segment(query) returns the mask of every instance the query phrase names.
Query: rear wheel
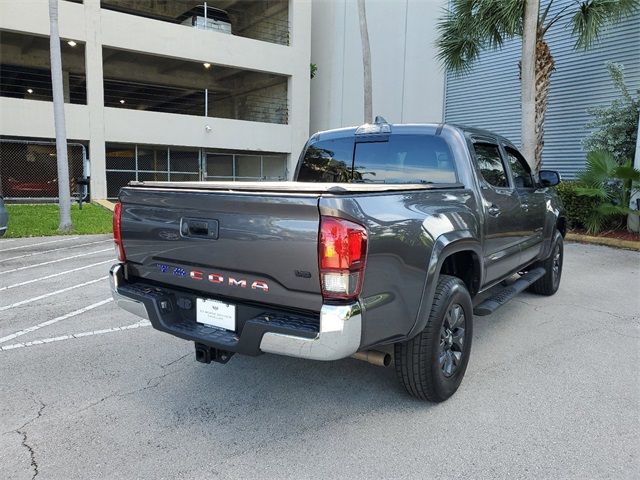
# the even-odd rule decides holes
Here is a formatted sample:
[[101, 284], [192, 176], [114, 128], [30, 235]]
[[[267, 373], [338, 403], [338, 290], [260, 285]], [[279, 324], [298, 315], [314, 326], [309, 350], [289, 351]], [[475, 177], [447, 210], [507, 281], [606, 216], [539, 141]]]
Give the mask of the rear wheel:
[[533, 293], [549, 296], [555, 294], [559, 287], [562, 273], [563, 261], [563, 238], [559, 231], [556, 231], [554, 239], [549, 257], [536, 263], [531, 267], [544, 267], [546, 274], [530, 286], [527, 290]]
[[455, 276], [440, 275], [427, 325], [423, 331], [411, 340], [395, 344], [395, 365], [398, 378], [410, 394], [420, 399], [438, 402], [448, 399], [458, 388], [464, 376], [468, 364], [472, 335], [473, 309], [470, 295], [463, 281]]

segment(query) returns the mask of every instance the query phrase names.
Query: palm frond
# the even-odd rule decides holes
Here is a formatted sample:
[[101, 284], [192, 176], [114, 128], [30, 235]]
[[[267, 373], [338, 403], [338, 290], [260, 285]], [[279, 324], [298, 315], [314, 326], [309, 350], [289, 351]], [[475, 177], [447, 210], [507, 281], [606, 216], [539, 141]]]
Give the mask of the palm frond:
[[438, 58], [447, 69], [459, 73], [466, 73], [478, 58], [482, 50], [488, 48], [500, 48], [505, 40], [520, 35], [522, 31], [523, 2], [519, 0], [452, 0], [449, 8], [438, 22], [437, 27], [439, 34], [436, 44], [438, 51]]
[[576, 194], [580, 196], [584, 196], [594, 198], [599, 198], [605, 200], [608, 198], [607, 192], [601, 188], [587, 187], [576, 187]]
[[617, 215], [622, 216], [630, 214], [637, 214], [638, 212], [628, 207], [629, 206], [616, 205], [609, 203], [604, 203], [597, 206], [596, 209], [600, 214], [604, 216], [608, 216]]
[[572, 33], [576, 38], [575, 48], [585, 50], [597, 41], [602, 30], [608, 23], [616, 22], [638, 10], [640, 3], [638, 0], [585, 0], [578, 3], [578, 8], [571, 21], [572, 27]]
[[617, 167], [614, 174], [617, 179], [635, 182], [640, 182], [640, 170], [636, 169], [632, 166], [630, 161], [625, 164], [621, 166]]
[[546, 21], [548, 15], [551, 8], [553, 4], [553, 0], [550, 0], [547, 5], [545, 9], [539, 19], [539, 25], [543, 26]]
[[465, 72], [469, 70], [472, 64], [478, 57], [483, 46], [483, 42], [477, 23], [474, 19], [473, 0], [456, 0], [452, 2], [451, 7], [438, 22], [437, 27], [439, 34], [436, 44], [438, 51], [438, 57], [448, 71]]
[[606, 151], [601, 150], [589, 152], [586, 159], [586, 169], [578, 175], [578, 179], [588, 186], [596, 188], [601, 188], [613, 177], [616, 170], [619, 166], [612, 154]]

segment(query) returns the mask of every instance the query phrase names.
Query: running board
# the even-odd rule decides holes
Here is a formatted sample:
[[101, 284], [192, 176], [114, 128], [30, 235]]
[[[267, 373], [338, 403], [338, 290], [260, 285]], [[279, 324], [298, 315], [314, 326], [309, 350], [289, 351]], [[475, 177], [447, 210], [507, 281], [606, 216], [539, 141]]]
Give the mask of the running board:
[[543, 267], [539, 267], [529, 271], [512, 284], [483, 301], [474, 308], [474, 314], [478, 316], [484, 316], [495, 312], [498, 308], [507, 303], [547, 273]]

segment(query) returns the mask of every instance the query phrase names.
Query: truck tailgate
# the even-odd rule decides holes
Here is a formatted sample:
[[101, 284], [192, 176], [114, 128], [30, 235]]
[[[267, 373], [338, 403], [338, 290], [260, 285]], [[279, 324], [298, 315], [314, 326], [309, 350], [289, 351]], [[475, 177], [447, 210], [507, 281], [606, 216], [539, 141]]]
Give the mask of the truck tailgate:
[[121, 190], [120, 199], [122, 203], [122, 233], [129, 275], [159, 282], [163, 284], [200, 292], [206, 297], [216, 297], [239, 301], [256, 302], [309, 311], [319, 311], [322, 304], [318, 267], [319, 194], [299, 194], [275, 193], [183, 190], [168, 188], [125, 187]]

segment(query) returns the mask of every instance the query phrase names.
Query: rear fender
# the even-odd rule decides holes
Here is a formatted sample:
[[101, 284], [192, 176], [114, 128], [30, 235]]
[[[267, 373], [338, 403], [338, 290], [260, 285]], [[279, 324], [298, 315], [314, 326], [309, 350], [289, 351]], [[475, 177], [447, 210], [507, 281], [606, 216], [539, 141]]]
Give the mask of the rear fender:
[[465, 230], [459, 230], [442, 234], [436, 239], [428, 262], [426, 278], [415, 324], [410, 332], [408, 333], [407, 338], [412, 338], [422, 331], [426, 326], [434, 297], [439, 275], [443, 264], [447, 257], [455, 253], [465, 251], [472, 251], [477, 259], [475, 266], [480, 276], [480, 285], [484, 280], [484, 268], [482, 260], [483, 256], [481, 244], [471, 231]]

